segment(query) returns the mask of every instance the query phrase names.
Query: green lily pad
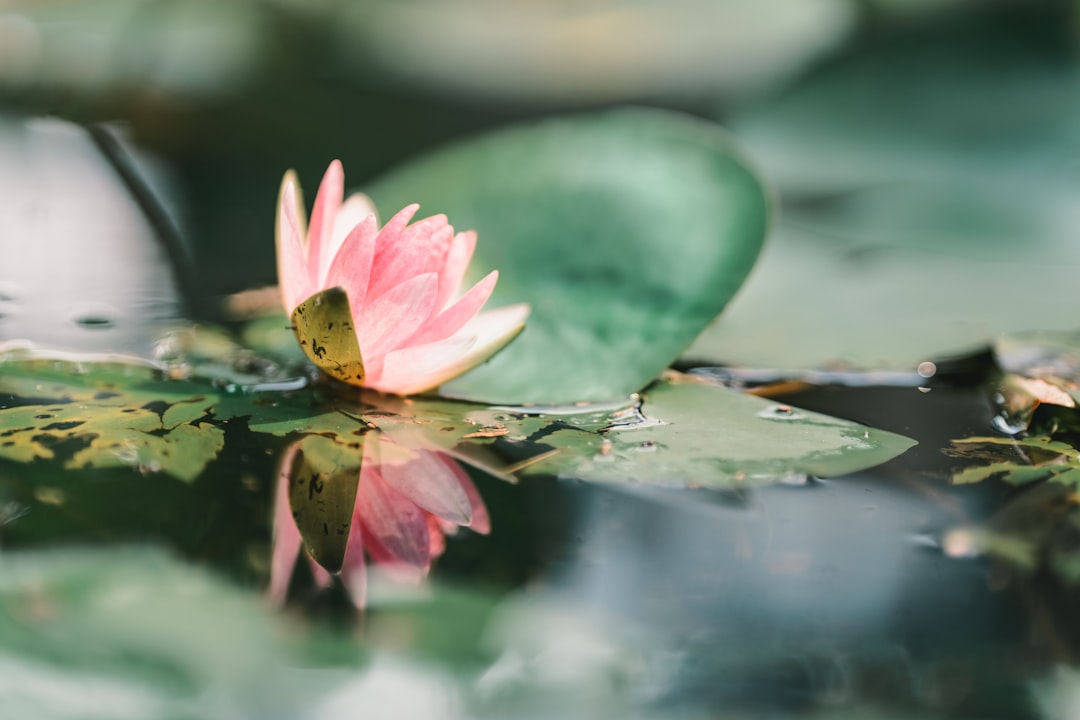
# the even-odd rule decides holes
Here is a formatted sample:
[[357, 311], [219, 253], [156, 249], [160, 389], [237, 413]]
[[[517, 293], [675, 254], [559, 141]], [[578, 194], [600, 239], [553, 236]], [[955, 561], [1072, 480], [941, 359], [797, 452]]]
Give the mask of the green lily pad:
[[491, 447], [502, 457], [502, 465], [491, 469], [504, 475], [555, 475], [568, 479], [675, 486], [730, 488], [783, 481], [794, 477], [839, 475], [872, 467], [895, 457], [915, 444], [911, 439], [848, 421], [797, 409], [680, 376], [650, 386], [639, 400], [605, 406], [512, 408], [425, 399], [403, 400], [377, 408], [371, 405], [251, 425], [251, 430], [281, 435], [308, 434], [326, 437], [342, 446], [355, 445], [369, 424], [392, 431], [395, 426], [409, 426], [424, 447], [451, 451], [468, 459], [470, 447]]
[[138, 385], [148, 380], [148, 370], [136, 367], [115, 369], [112, 375], [65, 378], [38, 374], [13, 372], [13, 366], [7, 364], [0, 385], [0, 457], [23, 462], [61, 457], [66, 469], [88, 468], [133, 467], [152, 472], [162, 471], [184, 480], [193, 480], [224, 446], [224, 432], [206, 419], [217, 401], [216, 395], [182, 383], [176, 388], [160, 382], [156, 387]]
[[[1080, 67], [1051, 39], [1066, 28], [990, 14], [981, 20], [964, 14], [931, 30], [920, 26], [886, 35], [815, 73], [785, 93], [732, 117], [730, 126], [781, 193], [783, 222], [747, 286], [722, 317], [686, 355], [690, 359], [788, 369], [833, 366], [912, 369], [920, 362], [981, 349], [1002, 333], [1023, 330], [1061, 330], [1077, 326], [1075, 307], [1080, 306], [1080, 247], [1075, 240], [1078, 173], [1061, 149], [1075, 146], [1080, 115]], [[1035, 283], [1042, 289], [1037, 314], [1021, 299]]]
[[529, 302], [533, 312], [521, 337], [486, 365], [441, 388], [445, 395], [479, 401], [521, 404], [610, 400], [640, 389], [670, 364], [724, 307], [738, 289], [755, 261], [767, 226], [769, 205], [766, 193], [727, 135], [715, 125], [674, 114], [639, 109], [547, 121], [504, 131], [457, 145], [412, 163], [380, 179], [368, 190], [385, 217], [410, 202], [420, 202], [424, 213], [445, 212], [456, 227], [477, 229], [480, 239], [472, 266], [472, 279], [496, 267], [501, 277], [489, 306]]
[[556, 471], [561, 476], [600, 481], [725, 488], [781, 481], [812, 475], [826, 477], [858, 471], [890, 460], [914, 445], [915, 441], [898, 435], [699, 382], [665, 381], [645, 391], [638, 418], [619, 418], [601, 434], [592, 434], [579, 428], [568, 427], [549, 434], [542, 441], [556, 449], [551, 458], [526, 468], [525, 473]]

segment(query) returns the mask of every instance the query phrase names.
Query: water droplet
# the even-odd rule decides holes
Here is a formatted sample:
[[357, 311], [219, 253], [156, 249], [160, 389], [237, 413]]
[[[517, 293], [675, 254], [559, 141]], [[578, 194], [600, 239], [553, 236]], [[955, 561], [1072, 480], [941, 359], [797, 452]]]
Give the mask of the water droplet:
[[757, 416], [765, 419], [788, 420], [795, 420], [802, 419], [804, 415], [788, 405], [780, 404], [772, 405], [758, 412]]
[[925, 378], [932, 378], [936, 373], [937, 369], [935, 363], [928, 361], [924, 361], [917, 366], [917, 372], [920, 377]]

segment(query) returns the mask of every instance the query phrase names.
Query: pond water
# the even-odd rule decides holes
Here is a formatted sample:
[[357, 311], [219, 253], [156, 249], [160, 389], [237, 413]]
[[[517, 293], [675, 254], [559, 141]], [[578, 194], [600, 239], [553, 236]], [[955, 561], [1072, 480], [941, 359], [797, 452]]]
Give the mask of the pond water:
[[[1076, 610], [1080, 583], [1080, 358], [1075, 141], [1080, 84], [1074, 3], [941, 3], [844, 0], [332, 3], [101, 0], [100, 4], [15, 2], [0, 6], [0, 717], [40, 720], [325, 720], [331, 718], [905, 719], [1072, 720], [1080, 716]], [[294, 166], [312, 204], [319, 175], [334, 157], [348, 161], [348, 188], [369, 192], [384, 221], [413, 201], [480, 235], [471, 273], [501, 272], [490, 306], [532, 303], [526, 331], [493, 360], [429, 393], [404, 398], [336, 384], [315, 369], [278, 302], [274, 198], [285, 170]], [[349, 296], [317, 291], [303, 302], [346, 310]], [[314, 345], [331, 311], [324, 308], [300, 332]]]
[[[973, 357], [920, 386], [802, 388], [777, 399], [801, 408], [839, 415], [912, 436], [920, 445], [872, 470], [825, 479], [795, 475], [776, 485], [723, 491], [596, 483], [539, 475], [511, 483], [447, 456], [441, 471], [409, 459], [398, 473], [421, 469], [414, 482], [436, 484], [447, 466], [466, 468], [490, 520], [490, 534], [451, 530], [426, 582], [396, 563], [416, 548], [380, 546], [375, 520], [365, 520], [364, 612], [355, 610], [347, 582], [321, 578], [302, 561], [291, 579], [283, 609], [266, 610], [272, 563], [281, 561], [272, 519], [281, 463], [293, 469], [292, 511], [303, 528], [303, 514], [351, 522], [356, 468], [304, 485], [304, 472], [320, 472], [317, 449], [306, 445], [309, 466], [296, 465], [287, 442], [226, 422], [222, 452], [196, 477], [182, 482], [150, 467], [63, 471], [58, 461], [0, 464], [5, 562], [0, 569], [0, 593], [7, 616], [1, 656], [14, 674], [0, 688], [13, 707], [47, 709], [41, 717], [101, 717], [127, 706], [174, 717], [329, 717], [337, 707], [375, 708], [389, 716], [486, 717], [1050, 717], [1074, 690], [1067, 672], [1074, 593], [1052, 571], [977, 553], [972, 528], [999, 526], [1025, 534], [1054, 515], [1051, 506], [1068, 498], [1028, 492], [1027, 508], [1017, 505], [1018, 491], [1003, 484], [951, 485], [951, 474], [971, 461], [942, 453], [953, 437], [991, 434], [996, 410], [984, 388], [991, 365]], [[363, 484], [377, 467], [389, 479], [393, 466], [391, 446], [365, 435]], [[100, 714], [66, 710], [60, 697], [95, 682]], [[279, 688], [253, 698], [250, 684], [279, 683], [280, 663], [291, 669], [290, 686], [303, 689], [281, 700]], [[344, 545], [322, 530], [312, 543], [338, 568]], [[148, 543], [166, 555], [138, 556], [129, 575], [124, 554]], [[261, 647], [285, 630], [305, 650]], [[204, 675], [222, 653], [236, 663], [224, 676]], [[216, 585], [208, 595], [190, 590], [206, 572]], [[120, 620], [130, 604], [137, 634]], [[95, 652], [69, 647], [88, 638]], [[247, 613], [268, 622], [253, 631]], [[270, 667], [262, 652], [279, 653]]]

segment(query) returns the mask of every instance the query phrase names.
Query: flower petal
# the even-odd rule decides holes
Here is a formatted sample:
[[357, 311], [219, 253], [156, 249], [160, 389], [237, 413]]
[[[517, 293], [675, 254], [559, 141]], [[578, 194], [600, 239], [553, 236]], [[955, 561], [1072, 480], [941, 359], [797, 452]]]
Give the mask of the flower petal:
[[372, 278], [368, 298], [376, 298], [393, 287], [418, 274], [437, 271], [441, 269], [430, 256], [432, 244], [438, 244], [440, 234], [445, 237], [445, 245], [449, 244], [453, 232], [444, 215], [436, 215], [422, 220], [399, 231], [394, 231], [389, 224], [380, 232], [376, 245], [376, 252], [372, 269]]
[[332, 574], [319, 564], [313, 557], [309, 555], [308, 560], [309, 565], [313, 580], [317, 587], [325, 589], [331, 586], [333, 582]]
[[296, 446], [292, 446], [284, 452], [278, 472], [278, 482], [275, 490], [272, 553], [268, 597], [274, 605], [279, 606], [283, 604], [286, 598], [289, 585], [302, 544], [300, 532], [293, 517], [289, 500], [289, 488], [292, 465], [297, 451]]
[[361, 609], [366, 605], [366, 571], [362, 539], [363, 533], [363, 526], [357, 521], [354, 513], [353, 523], [351, 528], [345, 553], [341, 577], [354, 606]]
[[354, 193], [345, 200], [334, 219], [327, 256], [331, 263], [345, 240], [355, 227], [372, 215], [377, 228], [378, 220], [376, 208], [370, 199], [362, 193]]
[[443, 369], [454, 365], [469, 354], [476, 343], [475, 337], [461, 336], [423, 345], [412, 346], [388, 353], [381, 361], [377, 372], [369, 370], [365, 380], [367, 386], [385, 393], [406, 395], [425, 391], [437, 387]]
[[490, 518], [487, 508], [477, 488], [462, 465], [452, 457], [443, 454], [440, 459], [451, 466], [464, 492], [469, 499], [471, 507], [471, 521], [467, 526], [473, 531], [482, 535], [488, 535], [491, 529]]
[[471, 288], [468, 293], [452, 305], [426, 322], [416, 334], [408, 339], [407, 345], [417, 345], [430, 343], [445, 339], [453, 335], [477, 315], [492, 293], [498, 280], [498, 271], [493, 271]]
[[334, 222], [342, 203], [344, 191], [344, 172], [340, 160], [334, 160], [330, 164], [324, 176], [314, 202], [308, 236], [308, 255], [310, 280], [317, 287], [323, 287], [322, 282], [333, 256], [330, 252], [331, 238], [334, 228]]
[[445, 308], [449, 302], [458, 296], [466, 271], [474, 253], [477, 241], [477, 235], [472, 230], [456, 234], [448, 250], [445, 262], [440, 274], [439, 292], [436, 307]]
[[382, 360], [381, 370], [377, 377], [368, 376], [369, 386], [383, 392], [401, 394], [412, 394], [430, 390], [487, 360], [523, 330], [530, 309], [527, 304], [519, 304], [480, 313], [454, 335], [441, 342], [408, 347], [388, 353]]
[[277, 268], [282, 301], [286, 313], [291, 313], [294, 308], [314, 291], [307, 268], [306, 239], [301, 195], [294, 171], [290, 170], [284, 176], [279, 195], [276, 228]]
[[360, 315], [354, 316], [361, 351], [370, 372], [376, 372], [379, 358], [396, 349], [420, 327], [433, 313], [438, 279], [436, 273], [427, 273], [406, 280], [362, 307]]
[[382, 452], [381, 474], [384, 481], [421, 508], [442, 518], [460, 525], [468, 525], [472, 520], [471, 502], [461, 486], [458, 476], [439, 459], [438, 453], [416, 448], [424, 441], [419, 438], [412, 440], [402, 438], [403, 429], [399, 429], [390, 437], [381, 432], [375, 440], [382, 443], [403, 445], [413, 451], [405, 455], [400, 455], [392, 460], [388, 459], [389, 453]]
[[430, 564], [429, 538], [425, 513], [411, 501], [384, 482], [378, 466], [366, 462], [361, 472], [361, 479], [356, 502], [356, 521], [363, 526], [366, 549], [376, 562], [402, 565], [426, 572]]
[[350, 231], [337, 252], [328, 270], [325, 284], [327, 288], [338, 286], [344, 288], [349, 298], [351, 312], [354, 318], [359, 315], [367, 293], [378, 230], [376, 216], [369, 215]]

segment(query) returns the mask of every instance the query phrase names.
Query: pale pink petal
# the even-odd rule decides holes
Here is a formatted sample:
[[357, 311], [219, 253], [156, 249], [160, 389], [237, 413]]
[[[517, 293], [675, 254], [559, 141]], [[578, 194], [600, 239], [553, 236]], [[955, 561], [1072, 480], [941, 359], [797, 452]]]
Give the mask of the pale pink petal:
[[469, 354], [476, 343], [476, 338], [465, 336], [451, 338], [438, 342], [407, 347], [387, 354], [381, 361], [377, 373], [369, 373], [366, 380], [367, 386], [385, 393], [406, 395], [430, 390], [446, 380], [439, 380], [444, 369], [454, 365]]
[[403, 232], [419, 208], [419, 205], [414, 203], [407, 206], [395, 214], [379, 232], [376, 247], [373, 265], [381, 265], [385, 262], [384, 257], [394, 246], [399, 240]]
[[458, 233], [453, 239], [447, 253], [445, 263], [440, 273], [439, 293], [436, 304], [437, 308], [445, 308], [452, 300], [458, 296], [466, 271], [474, 253], [478, 235], [472, 231]]
[[[446, 522], [434, 515], [428, 515], [427, 518], [429, 538], [429, 553], [432, 558], [436, 558], [440, 556], [445, 552], [446, 544], [442, 526]], [[451, 527], [455, 527], [451, 522]]]
[[[469, 524], [471, 520], [471, 502], [461, 486], [458, 477], [439, 460], [437, 454], [426, 450], [414, 450], [409, 457], [401, 457], [393, 461], [383, 460], [380, 465], [381, 474], [384, 481], [421, 508], [440, 517], [459, 524]], [[376, 441], [388, 443], [393, 441], [380, 434]]]
[[377, 229], [378, 219], [377, 212], [370, 198], [361, 193], [355, 193], [346, 199], [340, 208], [333, 222], [333, 227], [326, 256], [328, 266], [334, 259], [345, 240], [355, 227], [371, 216], [374, 220]]
[[[368, 293], [368, 299], [376, 298], [415, 275], [438, 271], [437, 267], [428, 267], [429, 263], [430, 244], [435, 236], [449, 227], [445, 215], [438, 215], [421, 220], [413, 225], [391, 234], [389, 225], [380, 232], [376, 245], [376, 253], [372, 268], [372, 279]], [[448, 230], [452, 236], [452, 229]]]
[[[434, 231], [430, 233], [426, 241], [426, 257], [424, 267], [424, 271], [441, 273], [444, 269], [448, 252], [454, 237], [454, 230], [452, 226], [448, 224], [438, 226]], [[446, 216], [436, 216], [444, 219]]]
[[290, 446], [284, 453], [278, 473], [278, 480], [275, 490], [271, 568], [268, 596], [272, 604], [279, 605], [284, 603], [295, 565], [301, 549], [302, 541], [300, 533], [293, 516], [289, 500], [290, 473], [294, 457], [297, 451], [296, 446]]
[[284, 308], [288, 314], [315, 291], [308, 274], [302, 204], [294, 171], [289, 171], [284, 176], [279, 198], [276, 228], [277, 264], [279, 283]]
[[453, 335], [477, 315], [492, 293], [498, 280], [498, 271], [492, 271], [455, 303], [427, 321], [405, 344], [410, 345], [419, 345], [440, 341]]
[[356, 521], [364, 528], [363, 540], [368, 553], [377, 563], [400, 564], [426, 572], [430, 564], [429, 540], [425, 513], [412, 502], [384, 482], [377, 466], [366, 464], [362, 468], [355, 509]]
[[308, 560], [312, 576], [314, 581], [317, 586], [324, 589], [331, 587], [333, 580], [331, 574], [309, 555]]
[[354, 513], [353, 521], [345, 552], [341, 577], [348, 593], [354, 605], [361, 610], [366, 604], [366, 571], [362, 539], [363, 533], [362, 525], [357, 521]]
[[308, 259], [311, 282], [322, 290], [321, 282], [333, 256], [329, 253], [335, 218], [342, 203], [344, 191], [344, 172], [340, 161], [334, 160], [330, 164], [323, 178], [316, 196], [312, 212], [308, 236]]
[[345, 289], [349, 299], [350, 307], [354, 318], [361, 316], [361, 310], [369, 282], [377, 232], [377, 222], [374, 215], [370, 215], [353, 228], [337, 253], [327, 273], [325, 287], [330, 288], [339, 286]]
[[469, 499], [471, 508], [471, 523], [467, 524], [471, 530], [479, 534], [486, 535], [490, 533], [491, 526], [489, 513], [483, 500], [464, 467], [455, 459], [441, 452], [440, 459], [449, 466], [455, 474], [463, 491]]
[[530, 310], [528, 305], [520, 304], [480, 313], [454, 335], [441, 342], [404, 348], [388, 353], [384, 359], [380, 375], [370, 386], [383, 392], [407, 395], [431, 390], [487, 360], [521, 332]]
[[379, 358], [398, 347], [418, 329], [432, 314], [437, 290], [437, 274], [427, 273], [409, 279], [362, 307], [361, 313], [354, 315], [361, 352], [367, 365], [369, 358], [373, 363]]

